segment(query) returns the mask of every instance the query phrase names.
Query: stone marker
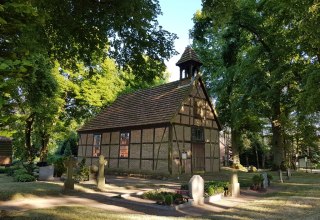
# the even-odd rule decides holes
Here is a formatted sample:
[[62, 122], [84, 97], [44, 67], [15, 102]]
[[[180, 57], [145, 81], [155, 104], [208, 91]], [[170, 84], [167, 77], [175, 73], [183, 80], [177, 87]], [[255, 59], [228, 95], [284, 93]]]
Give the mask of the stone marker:
[[230, 178], [230, 184], [228, 185], [228, 189], [231, 194], [232, 197], [238, 197], [240, 194], [240, 183], [238, 181], [238, 177], [237, 173], [233, 173]]
[[263, 180], [262, 185], [264, 189], [267, 189], [269, 185], [268, 182], [268, 178], [267, 173], [262, 173]]
[[193, 205], [203, 205], [204, 203], [204, 182], [203, 178], [199, 175], [194, 175], [189, 181], [188, 185], [189, 189], [189, 194], [190, 196], [193, 200]]
[[39, 167], [39, 175], [38, 179], [41, 181], [53, 180], [55, 178], [53, 177], [54, 171], [54, 167], [51, 165], [47, 166], [45, 166]]
[[99, 158], [98, 172], [97, 183], [97, 188], [102, 189], [105, 187], [105, 180], [104, 169], [107, 161], [105, 159], [103, 155], [100, 155]]
[[290, 168], [287, 168], [287, 180], [289, 180], [291, 176], [291, 172]]
[[279, 180], [282, 184], [283, 183], [282, 170], [280, 168], [279, 173]]
[[65, 162], [64, 160], [64, 165], [67, 169], [67, 178], [64, 183], [64, 188], [67, 189], [74, 189], [73, 171], [73, 170], [77, 162], [77, 160], [76, 158], [71, 156], [72, 157], [69, 157]]

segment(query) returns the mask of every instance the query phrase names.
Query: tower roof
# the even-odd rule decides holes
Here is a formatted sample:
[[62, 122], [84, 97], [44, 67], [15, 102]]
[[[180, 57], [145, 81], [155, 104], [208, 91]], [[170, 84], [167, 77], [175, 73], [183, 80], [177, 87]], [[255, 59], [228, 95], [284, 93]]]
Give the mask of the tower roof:
[[202, 64], [194, 50], [189, 46], [187, 46], [181, 57], [177, 63], [176, 64], [177, 66], [181, 66], [180, 65], [189, 61], [193, 61], [199, 63], [201, 67]]

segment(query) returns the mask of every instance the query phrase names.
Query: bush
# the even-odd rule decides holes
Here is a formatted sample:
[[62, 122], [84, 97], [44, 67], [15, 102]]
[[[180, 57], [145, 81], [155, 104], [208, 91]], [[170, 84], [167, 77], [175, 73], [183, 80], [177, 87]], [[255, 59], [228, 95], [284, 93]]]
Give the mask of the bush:
[[7, 169], [3, 166], [0, 166], [0, 174], [1, 174], [5, 173], [5, 169]]
[[249, 172], [257, 172], [257, 168], [254, 166], [249, 166], [248, 171]]
[[23, 168], [19, 168], [21, 169], [14, 170], [13, 177], [24, 174], [28, 174], [27, 170]]
[[183, 190], [189, 190], [189, 188], [188, 184], [181, 184], [181, 185], [180, 189]]
[[23, 174], [18, 174], [14, 176], [14, 181], [19, 182], [31, 182], [35, 181], [36, 178], [35, 177], [31, 175], [26, 173], [21, 173]]
[[247, 168], [246, 168], [240, 164], [238, 163], [236, 163], [232, 165], [232, 168], [245, 172], [248, 172]]
[[253, 186], [252, 184], [252, 189], [257, 190], [261, 188], [261, 185], [263, 181], [263, 176], [261, 174], [257, 174], [252, 177], [252, 182]]
[[165, 204], [168, 205], [172, 205], [173, 203], [173, 196], [170, 194], [168, 194], [164, 196], [165, 198]]
[[77, 182], [84, 181], [85, 181], [89, 180], [89, 176], [90, 170], [88, 166], [86, 166], [86, 160], [84, 157], [79, 164], [75, 175], [74, 177]]
[[9, 176], [13, 176], [15, 170], [21, 169], [20, 168], [20, 166], [14, 165], [16, 166], [6, 167], [5, 169], [5, 173]]
[[64, 165], [64, 158], [62, 157], [57, 158], [54, 162], [54, 176], [61, 177], [63, 173], [67, 172], [66, 171], [66, 169]]
[[204, 187], [204, 193], [206, 193], [210, 196], [215, 194], [222, 193], [226, 192], [228, 189], [228, 182], [220, 181], [208, 181], [210, 182], [205, 182]]

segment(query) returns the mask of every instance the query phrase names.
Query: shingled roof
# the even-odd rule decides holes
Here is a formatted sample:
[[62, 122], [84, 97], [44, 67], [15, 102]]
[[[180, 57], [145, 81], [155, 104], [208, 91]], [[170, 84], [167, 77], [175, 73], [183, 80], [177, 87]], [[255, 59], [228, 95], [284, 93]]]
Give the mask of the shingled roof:
[[189, 94], [190, 90], [192, 87], [192, 80], [188, 79], [183, 81], [185, 85], [181, 85], [181, 81], [177, 81], [169, 83], [148, 89], [136, 91], [136, 92], [119, 96], [114, 103], [105, 109], [90, 121], [83, 126], [79, 131], [100, 130], [114, 128], [119, 128], [164, 123], [169, 123], [174, 116], [183, 101]]
[[185, 63], [189, 61], [195, 61], [201, 64], [202, 64], [194, 50], [189, 46], [187, 46], [184, 52], [181, 57], [176, 64], [178, 66], [183, 63]]

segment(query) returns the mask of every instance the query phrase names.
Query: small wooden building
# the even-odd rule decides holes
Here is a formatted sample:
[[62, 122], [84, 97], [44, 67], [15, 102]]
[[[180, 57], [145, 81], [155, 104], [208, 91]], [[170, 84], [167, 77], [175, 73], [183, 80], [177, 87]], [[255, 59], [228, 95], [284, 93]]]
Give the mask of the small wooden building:
[[107, 168], [136, 172], [156, 173], [176, 175], [181, 173], [210, 172], [219, 171], [220, 167], [219, 131], [220, 127], [214, 109], [198, 71], [202, 64], [193, 50], [188, 46], [177, 64], [180, 68], [180, 80], [155, 87], [119, 96], [115, 102], [78, 130], [80, 137], [78, 152], [78, 161], [85, 157], [88, 165], [97, 164], [99, 154], [104, 155], [108, 161]]
[[10, 165], [12, 162], [12, 143], [11, 139], [10, 139], [6, 137], [0, 136], [0, 165]]

